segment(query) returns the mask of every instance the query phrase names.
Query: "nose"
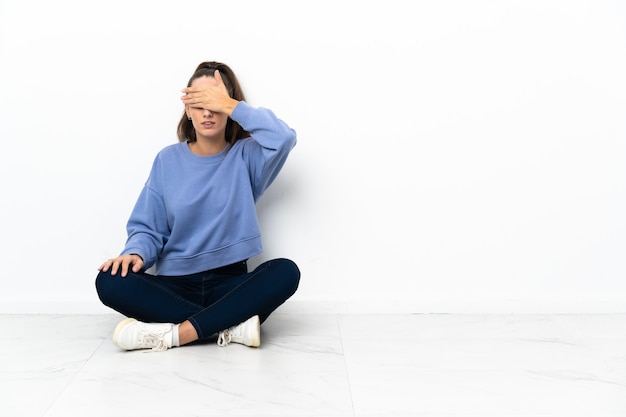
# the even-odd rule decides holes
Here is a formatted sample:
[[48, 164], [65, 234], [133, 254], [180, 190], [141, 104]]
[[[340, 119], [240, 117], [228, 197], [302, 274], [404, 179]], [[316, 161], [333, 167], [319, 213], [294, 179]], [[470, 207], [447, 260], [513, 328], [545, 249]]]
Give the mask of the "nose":
[[203, 117], [212, 117], [213, 115], [213, 114], [210, 110], [206, 109], [204, 109], [203, 112]]

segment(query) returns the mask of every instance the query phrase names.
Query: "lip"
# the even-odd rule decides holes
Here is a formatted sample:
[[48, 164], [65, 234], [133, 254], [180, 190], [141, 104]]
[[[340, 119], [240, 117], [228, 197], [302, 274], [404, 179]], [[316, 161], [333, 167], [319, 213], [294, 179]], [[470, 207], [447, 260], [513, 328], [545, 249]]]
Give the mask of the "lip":
[[213, 126], [214, 124], [214, 122], [202, 122], [201, 125], [205, 128], [209, 128]]

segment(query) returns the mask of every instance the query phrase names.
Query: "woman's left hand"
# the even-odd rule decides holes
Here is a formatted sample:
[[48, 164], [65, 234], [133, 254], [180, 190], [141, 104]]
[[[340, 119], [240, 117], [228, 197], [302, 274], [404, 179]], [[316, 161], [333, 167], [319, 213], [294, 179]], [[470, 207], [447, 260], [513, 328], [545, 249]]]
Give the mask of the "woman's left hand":
[[238, 102], [230, 97], [220, 73], [216, 70], [213, 77], [209, 77], [209, 85], [201, 87], [187, 87], [181, 91], [186, 94], [180, 98], [185, 105], [196, 108], [201, 108], [216, 112], [226, 113], [230, 116], [234, 108]]

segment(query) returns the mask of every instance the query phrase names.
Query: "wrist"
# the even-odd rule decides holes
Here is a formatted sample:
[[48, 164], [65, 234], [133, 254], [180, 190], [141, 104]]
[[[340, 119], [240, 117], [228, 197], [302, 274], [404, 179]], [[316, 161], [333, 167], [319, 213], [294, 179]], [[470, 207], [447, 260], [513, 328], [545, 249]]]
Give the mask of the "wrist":
[[231, 98], [229, 102], [227, 103], [226, 104], [224, 113], [225, 113], [230, 117], [232, 114], [235, 108], [239, 103], [239, 101]]

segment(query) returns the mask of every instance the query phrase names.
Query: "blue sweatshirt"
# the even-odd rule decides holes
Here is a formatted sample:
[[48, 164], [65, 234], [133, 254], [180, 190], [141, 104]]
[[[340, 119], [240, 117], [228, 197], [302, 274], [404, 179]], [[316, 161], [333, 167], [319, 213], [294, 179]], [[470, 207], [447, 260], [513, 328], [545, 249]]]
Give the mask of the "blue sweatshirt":
[[185, 275], [204, 271], [247, 259], [262, 252], [262, 244], [255, 204], [257, 200], [272, 183], [283, 166], [289, 153], [296, 143], [296, 132], [267, 109], [253, 107], [244, 102], [239, 102], [230, 116], [252, 135], [215, 155], [201, 157], [192, 153], [186, 141], [168, 146], [159, 152], [154, 161], [149, 177], [142, 190], [127, 224], [128, 239], [122, 254], [137, 254], [142, 257], [146, 269], [154, 265], [156, 275]]

